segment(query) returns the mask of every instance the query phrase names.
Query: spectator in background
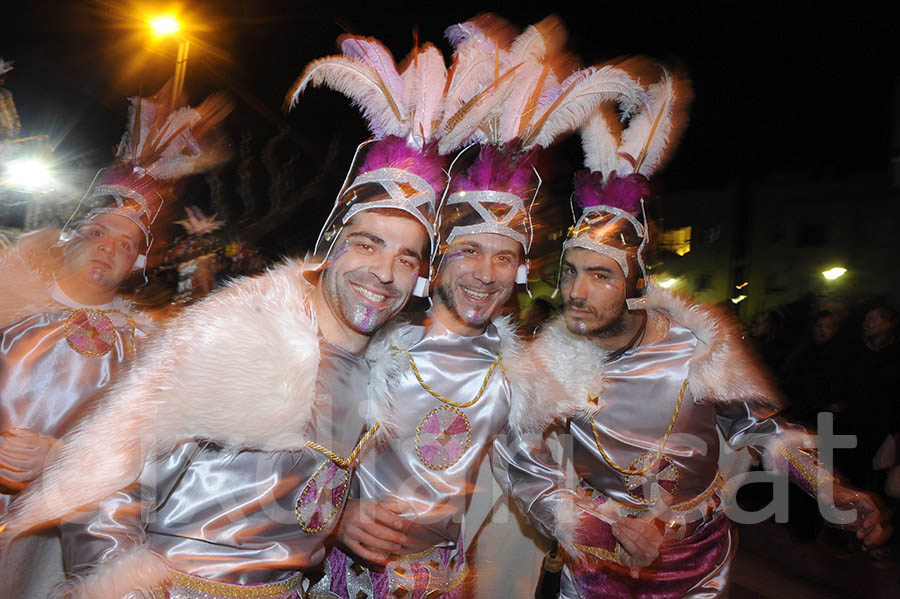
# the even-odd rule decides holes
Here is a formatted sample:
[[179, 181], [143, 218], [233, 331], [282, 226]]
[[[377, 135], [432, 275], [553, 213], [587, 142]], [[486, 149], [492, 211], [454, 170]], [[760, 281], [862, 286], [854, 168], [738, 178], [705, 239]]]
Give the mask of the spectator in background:
[[808, 337], [801, 340], [785, 361], [781, 383], [790, 403], [786, 411], [794, 421], [806, 425], [815, 426], [818, 412], [827, 411], [839, 414], [846, 409], [847, 392], [850, 385], [846, 367], [850, 353], [840, 334], [841, 322], [837, 314], [823, 309], [815, 314]]
[[863, 347], [856, 359], [851, 372], [852, 388], [848, 391], [846, 418], [848, 425], [857, 437], [857, 447], [851, 453], [853, 463], [859, 467], [860, 478], [856, 483], [865, 488], [883, 491], [885, 472], [873, 470], [873, 459], [888, 437], [898, 432], [900, 428], [900, 409], [897, 404], [897, 392], [900, 381], [900, 325], [900, 317], [895, 309], [885, 304], [877, 304], [867, 311], [862, 324], [862, 335]]

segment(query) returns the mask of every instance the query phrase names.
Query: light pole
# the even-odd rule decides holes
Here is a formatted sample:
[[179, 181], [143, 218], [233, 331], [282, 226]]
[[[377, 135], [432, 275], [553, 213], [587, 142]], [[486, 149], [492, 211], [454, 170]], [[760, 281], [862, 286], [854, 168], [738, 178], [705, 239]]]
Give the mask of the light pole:
[[[173, 82], [173, 92], [172, 96], [173, 100], [179, 97], [184, 85], [189, 49], [189, 40], [182, 36], [177, 36], [178, 45]], [[154, 34], [158, 38], [176, 35], [181, 29], [181, 25], [175, 17], [170, 15], [164, 15], [150, 19], [149, 23]]]

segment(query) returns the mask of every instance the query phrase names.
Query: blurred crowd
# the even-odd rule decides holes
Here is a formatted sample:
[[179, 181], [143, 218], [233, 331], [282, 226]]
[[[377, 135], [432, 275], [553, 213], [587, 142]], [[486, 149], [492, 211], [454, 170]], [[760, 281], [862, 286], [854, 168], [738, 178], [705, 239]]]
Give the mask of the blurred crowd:
[[[748, 337], [776, 379], [788, 402], [787, 415], [795, 421], [811, 428], [818, 428], [820, 413], [832, 414], [835, 435], [851, 435], [855, 437], [855, 447], [841, 448], [834, 452], [835, 469], [855, 486], [882, 494], [897, 507], [900, 490], [900, 407], [897, 394], [900, 377], [900, 316], [893, 306], [882, 302], [862, 303], [850, 307], [837, 301], [815, 306], [812, 302], [802, 302], [757, 314], [748, 330]], [[823, 534], [813, 506], [812, 511], [798, 508], [791, 511], [792, 528], [798, 536], [809, 538]], [[843, 544], [846, 538], [827, 530], [824, 537]], [[802, 502], [808, 499], [798, 494], [791, 499]]]

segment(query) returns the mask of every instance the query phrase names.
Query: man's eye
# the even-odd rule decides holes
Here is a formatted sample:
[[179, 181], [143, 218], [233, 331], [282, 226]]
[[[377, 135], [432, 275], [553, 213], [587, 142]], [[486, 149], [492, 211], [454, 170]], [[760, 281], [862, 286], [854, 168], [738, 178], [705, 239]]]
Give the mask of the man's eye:
[[372, 245], [365, 243], [359, 242], [355, 244], [358, 249], [365, 252], [370, 252], [374, 249]]
[[607, 276], [601, 273], [594, 273], [594, 278], [599, 280], [603, 280], [607, 279]]
[[399, 261], [402, 266], [411, 270], [415, 269], [416, 271], [418, 268], [418, 263], [413, 260], [405, 258], [400, 258]]

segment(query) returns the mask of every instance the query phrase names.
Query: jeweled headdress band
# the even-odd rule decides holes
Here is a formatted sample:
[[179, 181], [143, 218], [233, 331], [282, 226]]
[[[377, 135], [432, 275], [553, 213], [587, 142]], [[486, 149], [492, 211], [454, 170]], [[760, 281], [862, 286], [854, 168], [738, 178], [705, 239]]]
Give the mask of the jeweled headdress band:
[[[510, 225], [517, 216], [525, 222], [529, 219], [523, 202], [516, 194], [499, 191], [485, 190], [483, 191], [462, 191], [451, 194], [447, 200], [447, 205], [462, 204], [468, 204], [481, 216], [484, 222], [476, 224], [453, 227], [446, 240], [449, 245], [457, 236], [486, 233], [496, 233], [513, 239], [522, 245], [527, 254], [529, 247], [529, 243], [524, 234], [513, 229]], [[484, 207], [485, 202], [505, 205], [510, 207], [506, 214], [499, 219], [493, 213]]]
[[[629, 276], [628, 254], [626, 250], [604, 243], [591, 235], [595, 225], [603, 221], [600, 225], [603, 229], [609, 228], [614, 229], [616, 224], [624, 219], [629, 222], [641, 240], [636, 252], [636, 259], [641, 270], [641, 276], [646, 279], [646, 270], [642, 255], [644, 249], [648, 241], [648, 236], [644, 227], [634, 216], [627, 212], [618, 208], [610, 206], [599, 205], [589, 207], [571, 230], [571, 234], [563, 244], [563, 252], [571, 248], [582, 248], [609, 256], [619, 264], [625, 276]], [[604, 220], [604, 216], [613, 215], [612, 219]], [[602, 233], [596, 237], [603, 239]]]
[[[362, 174], [357, 177], [344, 193], [345, 196], [353, 192], [355, 188], [368, 183], [379, 183], [388, 195], [388, 199], [352, 205], [342, 219], [344, 224], [355, 214], [363, 210], [375, 208], [396, 208], [408, 212], [424, 226], [430, 238], [434, 237], [433, 213], [436, 196], [434, 189], [426, 180], [411, 172], [396, 168], [382, 168]], [[406, 192], [401, 188], [399, 184], [407, 184], [415, 190], [414, 194], [407, 196]]]

